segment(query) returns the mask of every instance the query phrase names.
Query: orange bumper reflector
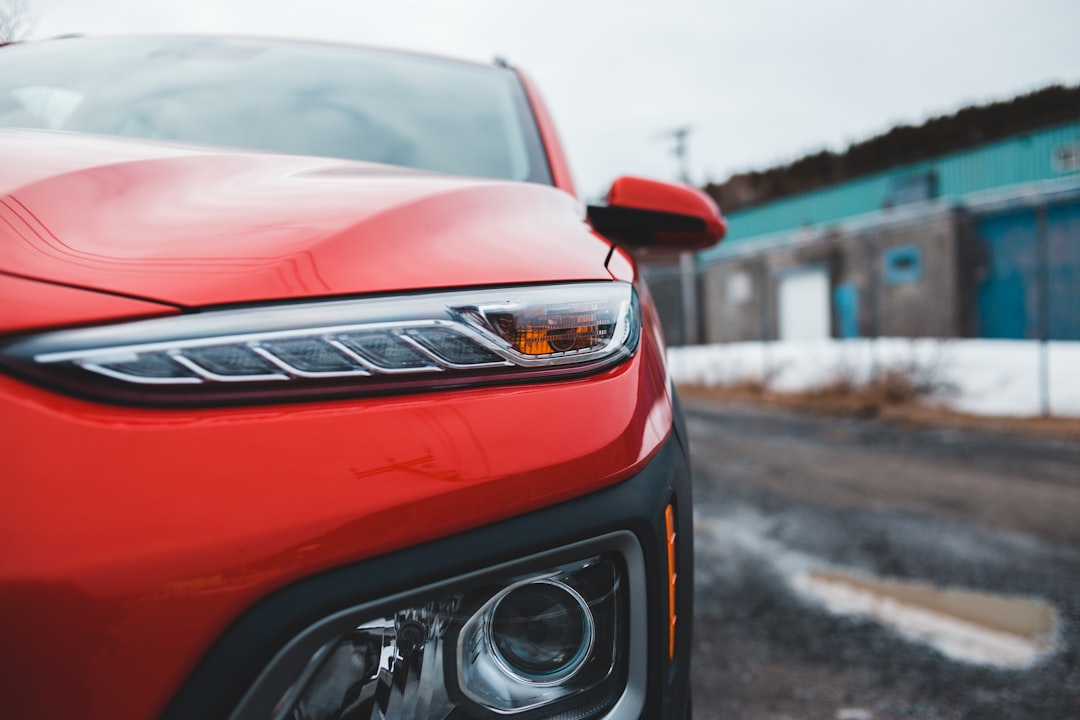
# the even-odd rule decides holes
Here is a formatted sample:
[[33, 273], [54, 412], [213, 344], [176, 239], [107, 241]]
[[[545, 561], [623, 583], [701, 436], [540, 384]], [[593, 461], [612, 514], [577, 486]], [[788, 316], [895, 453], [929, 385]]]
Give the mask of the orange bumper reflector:
[[676, 584], [677, 580], [676, 567], [676, 552], [675, 544], [676, 538], [673, 507], [670, 503], [665, 510], [665, 517], [667, 540], [668, 579], [669, 607], [669, 662], [673, 662], [675, 653], [675, 629], [677, 620], [676, 611]]

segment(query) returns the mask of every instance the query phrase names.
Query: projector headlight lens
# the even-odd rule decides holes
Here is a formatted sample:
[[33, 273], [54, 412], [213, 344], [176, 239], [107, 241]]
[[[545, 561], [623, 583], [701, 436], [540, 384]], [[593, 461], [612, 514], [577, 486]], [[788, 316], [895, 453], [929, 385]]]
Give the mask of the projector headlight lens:
[[595, 630], [595, 621], [587, 601], [573, 588], [561, 582], [544, 579], [514, 588], [506, 592], [492, 607], [488, 624], [496, 659], [508, 673], [525, 682], [539, 684], [560, 682], [570, 677], [582, 666], [592, 646]]

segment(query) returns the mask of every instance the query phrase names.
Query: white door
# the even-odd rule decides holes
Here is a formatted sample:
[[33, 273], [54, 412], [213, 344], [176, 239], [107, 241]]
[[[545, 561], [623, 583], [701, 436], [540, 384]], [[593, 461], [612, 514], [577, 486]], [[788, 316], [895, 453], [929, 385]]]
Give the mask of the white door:
[[779, 303], [779, 340], [810, 340], [827, 339], [831, 337], [830, 327], [829, 279], [825, 268], [814, 267], [785, 272], [779, 279], [778, 287]]

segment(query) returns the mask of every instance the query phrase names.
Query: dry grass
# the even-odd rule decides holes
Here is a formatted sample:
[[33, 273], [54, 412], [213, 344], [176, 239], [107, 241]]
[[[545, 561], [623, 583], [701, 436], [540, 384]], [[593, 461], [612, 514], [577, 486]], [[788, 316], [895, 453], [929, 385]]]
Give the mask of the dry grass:
[[688, 386], [680, 388], [680, 392], [688, 397], [703, 397], [724, 401], [737, 401], [812, 410], [829, 413], [874, 417], [882, 415], [887, 409], [918, 403], [941, 389], [938, 384], [908, 368], [890, 368], [882, 371], [875, 380], [865, 383], [857, 383], [850, 372], [840, 371], [831, 381], [802, 392], [777, 392], [770, 389], [767, 381], [747, 380], [730, 385], [708, 388]]
[[1080, 442], [1080, 418], [1050, 417], [1005, 417], [973, 415], [951, 411], [927, 402], [939, 388], [926, 378], [920, 378], [904, 369], [883, 370], [876, 381], [861, 385], [843, 376], [810, 390], [799, 392], [778, 392], [769, 389], [766, 383], [758, 381], [745, 381], [731, 385], [712, 387], [679, 385], [679, 394], [684, 398], [723, 403], [738, 403], [782, 408], [831, 415], [881, 419], [913, 427], [949, 427], [1060, 438]]

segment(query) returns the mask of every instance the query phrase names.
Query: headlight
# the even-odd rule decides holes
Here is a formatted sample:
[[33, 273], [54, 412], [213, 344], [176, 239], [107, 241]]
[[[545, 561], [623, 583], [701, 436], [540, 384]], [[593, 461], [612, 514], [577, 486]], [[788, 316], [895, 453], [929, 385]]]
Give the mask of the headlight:
[[233, 719], [311, 720], [383, 718], [425, 720], [502, 718], [579, 720], [638, 717], [644, 678], [644, 661], [630, 662], [632, 652], [643, 658], [644, 607], [629, 607], [643, 580], [640, 553], [628, 532], [585, 543], [582, 549], [601, 553], [516, 574], [510, 568], [452, 582], [450, 591], [417, 591], [415, 599], [344, 611], [306, 630], [274, 659], [234, 713]]
[[[462, 644], [462, 649], [485, 641], [494, 651], [491, 655], [502, 671], [517, 679], [528, 687], [542, 687], [566, 681], [581, 669], [589, 655], [596, 634], [595, 621], [590, 603], [574, 587], [563, 580], [541, 577], [508, 589], [495, 598], [485, 612], [475, 615], [470, 630], [473, 641]], [[460, 655], [459, 662], [466, 667], [466, 658]]]
[[194, 404], [218, 402], [250, 402], [294, 396], [310, 397], [514, 381], [588, 373], [616, 364], [634, 352], [638, 341], [640, 320], [634, 288], [627, 283], [609, 282], [509, 288], [221, 310], [85, 329], [59, 331], [16, 340], [0, 348], [0, 362], [17, 374], [72, 392], [110, 401], [143, 404]]

